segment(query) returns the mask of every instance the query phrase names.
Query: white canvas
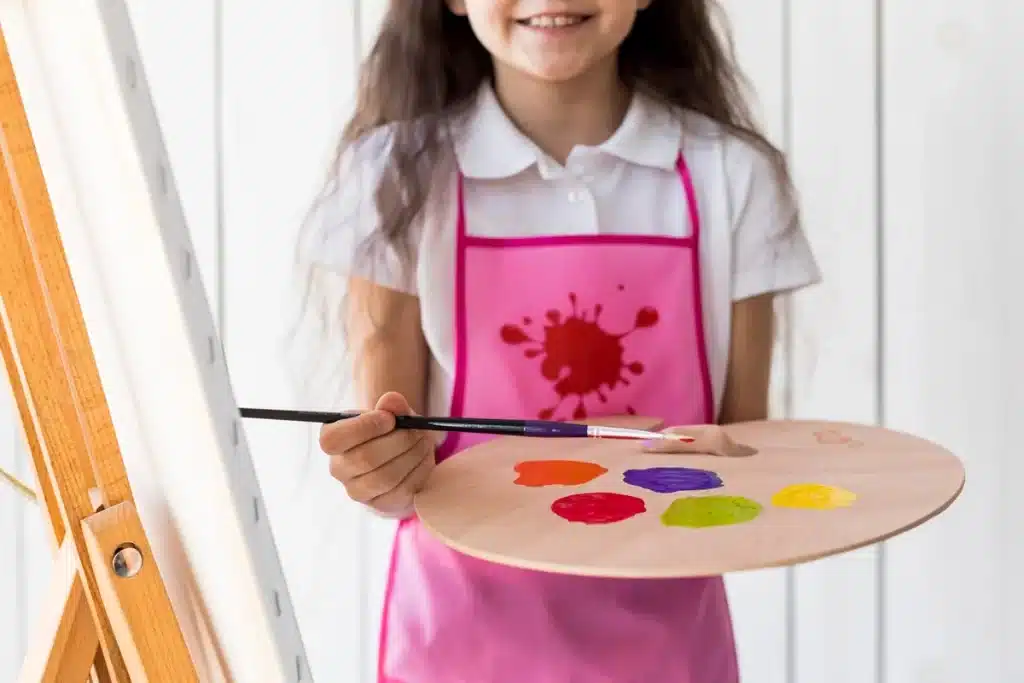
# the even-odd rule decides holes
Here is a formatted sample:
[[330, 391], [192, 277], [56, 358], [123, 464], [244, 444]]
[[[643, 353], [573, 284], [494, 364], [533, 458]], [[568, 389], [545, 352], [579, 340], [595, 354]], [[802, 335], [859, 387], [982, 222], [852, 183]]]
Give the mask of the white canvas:
[[0, 0], [0, 23], [6, 37], [138, 509], [202, 681], [249, 683], [308, 682], [312, 679], [229, 379], [229, 375], [196, 261], [126, 9], [122, 0]]

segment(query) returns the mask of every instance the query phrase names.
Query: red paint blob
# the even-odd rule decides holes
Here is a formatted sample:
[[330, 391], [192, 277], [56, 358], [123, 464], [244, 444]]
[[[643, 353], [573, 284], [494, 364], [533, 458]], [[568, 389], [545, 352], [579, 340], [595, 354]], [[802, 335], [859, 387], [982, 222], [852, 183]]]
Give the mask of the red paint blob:
[[550, 506], [553, 512], [567, 521], [588, 524], [603, 524], [619, 522], [645, 512], [646, 508], [644, 500], [633, 496], [608, 492], [572, 494], [557, 500]]
[[500, 332], [501, 338], [505, 343], [514, 345], [529, 341], [530, 341], [530, 337], [520, 328], [514, 325], [506, 325], [501, 328]]
[[638, 328], [645, 328], [654, 326], [659, 321], [659, 315], [656, 309], [649, 307], [644, 307], [636, 314], [635, 325]]
[[[576, 400], [570, 416], [578, 420], [589, 416], [583, 399], [594, 397], [603, 404], [608, 403], [608, 393], [630, 384], [629, 376], [640, 376], [646, 371], [643, 362], [627, 358], [623, 340], [635, 331], [656, 326], [660, 318], [658, 311], [650, 306], [642, 307], [636, 314], [633, 328], [622, 332], [612, 332], [602, 327], [600, 319], [604, 307], [599, 303], [594, 305], [592, 310], [580, 310], [576, 294], [569, 293], [571, 312], [567, 315], [556, 309], [548, 310], [544, 316], [547, 322], [542, 331], [532, 334], [525, 328], [530, 326], [529, 318], [524, 318], [524, 327], [508, 323], [500, 328], [500, 337], [504, 343], [516, 346], [525, 344], [524, 355], [531, 359], [541, 357], [540, 374], [552, 384], [558, 398], [555, 405], [543, 408], [538, 413], [538, 417], [546, 420], [553, 419], [556, 412], [566, 400]], [[626, 405], [625, 413], [636, 414], [631, 406]]]

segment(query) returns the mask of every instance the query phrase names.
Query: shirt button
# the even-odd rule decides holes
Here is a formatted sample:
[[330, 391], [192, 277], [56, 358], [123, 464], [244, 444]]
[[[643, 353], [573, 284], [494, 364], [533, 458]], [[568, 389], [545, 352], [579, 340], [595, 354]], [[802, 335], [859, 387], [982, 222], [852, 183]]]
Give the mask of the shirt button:
[[575, 190], [573, 190], [568, 193], [568, 200], [572, 203], [578, 203], [582, 198], [582, 193]]

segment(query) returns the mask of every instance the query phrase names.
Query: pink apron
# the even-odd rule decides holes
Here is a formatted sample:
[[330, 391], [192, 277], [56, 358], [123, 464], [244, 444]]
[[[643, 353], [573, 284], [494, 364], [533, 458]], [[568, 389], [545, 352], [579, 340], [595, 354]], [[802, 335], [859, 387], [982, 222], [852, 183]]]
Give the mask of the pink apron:
[[[467, 234], [460, 176], [455, 295], [456, 365], [451, 414], [484, 417], [571, 419], [630, 413], [659, 417], [668, 425], [705, 424], [715, 420], [703, 330], [699, 260], [700, 223], [693, 185], [682, 155], [676, 165], [686, 196], [692, 230], [688, 238], [610, 234], [490, 239]], [[722, 577], [678, 580], [634, 580], [585, 578], [514, 569], [471, 558], [451, 550], [430, 536], [414, 517], [399, 523], [392, 554], [381, 627], [378, 683], [736, 683], [738, 676], [731, 621]], [[439, 461], [481, 440], [451, 433], [437, 453]]]

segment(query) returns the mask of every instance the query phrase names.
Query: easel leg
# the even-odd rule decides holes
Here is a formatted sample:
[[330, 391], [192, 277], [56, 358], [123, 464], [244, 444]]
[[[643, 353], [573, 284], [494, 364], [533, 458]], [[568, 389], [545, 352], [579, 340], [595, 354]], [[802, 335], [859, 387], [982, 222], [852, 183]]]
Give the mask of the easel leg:
[[97, 650], [92, 671], [89, 678], [89, 683], [114, 683], [113, 679], [110, 674], [101, 650]]
[[32, 646], [25, 658], [18, 683], [66, 683], [86, 680], [97, 656], [101, 658], [98, 638], [87, 602], [83, 584], [78, 572], [78, 562], [73, 545], [65, 541], [59, 549], [45, 607], [39, 623], [37, 635], [31, 640]]
[[121, 680], [110, 674], [102, 653], [95, 624], [86, 598], [79, 559], [70, 541], [65, 541], [58, 549], [45, 610], [22, 667], [18, 683], [127, 683], [131, 680], [198, 683], [198, 678], [141, 525], [132, 503], [122, 503], [90, 516], [81, 524], [90, 556], [84, 560], [90, 564], [97, 579], [105, 612], [111, 624], [118, 648], [125, 662], [130, 678]]
[[89, 516], [82, 523], [84, 537], [104, 608], [131, 680], [146, 681], [173, 681], [177, 683], [199, 683], [196, 671], [151, 550], [134, 506], [131, 502], [123, 502]]

